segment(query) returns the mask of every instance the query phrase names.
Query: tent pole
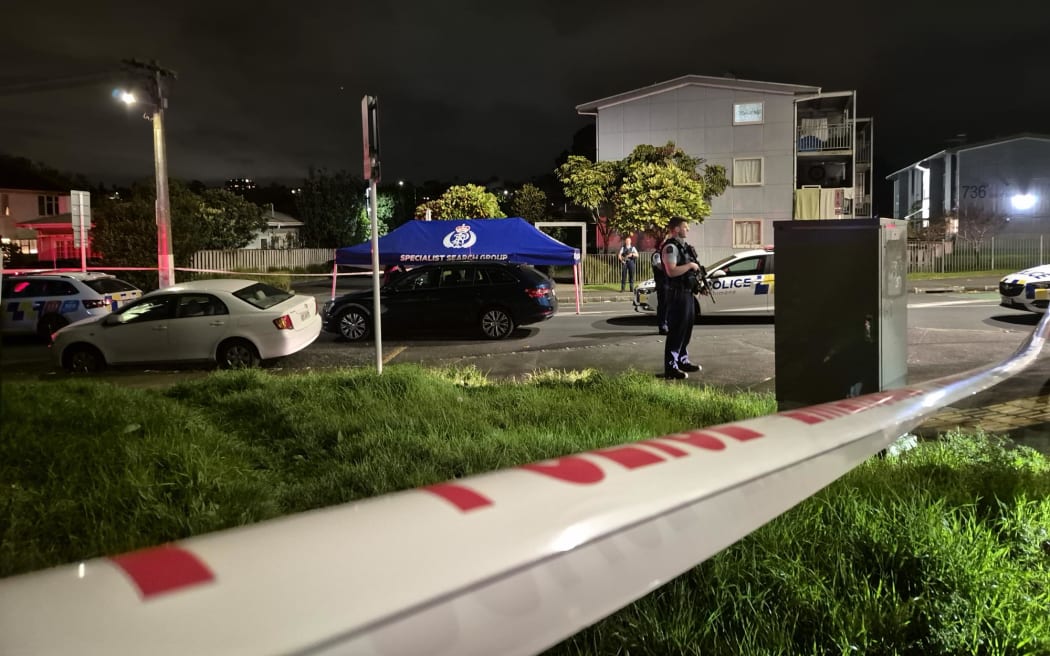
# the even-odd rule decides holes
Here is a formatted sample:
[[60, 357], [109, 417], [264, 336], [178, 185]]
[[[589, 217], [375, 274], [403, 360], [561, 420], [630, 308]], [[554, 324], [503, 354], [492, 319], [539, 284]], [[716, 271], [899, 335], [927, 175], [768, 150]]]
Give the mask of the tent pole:
[[579, 263], [575, 263], [573, 266], [574, 282], [576, 305], [576, 314], [580, 315], [581, 292], [580, 288]]
[[332, 277], [331, 300], [334, 300], [336, 297], [336, 286], [338, 267], [336, 260], [337, 256], [337, 249], [333, 253], [333, 264]]

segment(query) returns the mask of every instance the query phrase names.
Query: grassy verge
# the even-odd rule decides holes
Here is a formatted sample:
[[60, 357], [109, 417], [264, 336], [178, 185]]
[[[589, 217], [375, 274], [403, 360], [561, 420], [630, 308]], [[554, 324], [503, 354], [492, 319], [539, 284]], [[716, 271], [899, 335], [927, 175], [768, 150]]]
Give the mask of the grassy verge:
[[908, 280], [952, 279], [962, 279], [976, 277], [992, 276], [996, 278], [1000, 278], [1010, 273], [1016, 272], [1019, 269], [1002, 269], [978, 271], [932, 273], [908, 272]]
[[[475, 370], [431, 370], [395, 365], [379, 377], [367, 369], [280, 377], [257, 371], [220, 373], [163, 391], [131, 389], [80, 380], [3, 386], [0, 449], [0, 576], [149, 545], [280, 515], [665, 433], [768, 413], [774, 409], [773, 397], [666, 384], [647, 374], [545, 373], [514, 384], [492, 384]], [[821, 493], [685, 575], [551, 650], [558, 654], [1017, 654], [1050, 652], [1050, 467], [1040, 454], [986, 438], [955, 435], [891, 458], [872, 460]]]

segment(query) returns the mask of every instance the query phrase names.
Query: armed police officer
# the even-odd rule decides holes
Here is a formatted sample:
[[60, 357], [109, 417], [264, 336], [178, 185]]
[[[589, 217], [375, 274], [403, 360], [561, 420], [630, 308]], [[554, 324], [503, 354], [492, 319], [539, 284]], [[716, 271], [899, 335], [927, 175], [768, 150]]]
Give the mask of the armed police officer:
[[668, 236], [660, 248], [663, 271], [666, 277], [664, 296], [661, 305], [666, 304], [666, 317], [668, 332], [665, 343], [664, 356], [664, 376], [668, 379], [686, 379], [689, 372], [699, 371], [701, 367], [689, 361], [688, 348], [695, 320], [694, 293], [698, 292], [701, 267], [696, 259], [695, 251], [684, 241], [690, 228], [688, 219], [675, 215], [668, 223]]

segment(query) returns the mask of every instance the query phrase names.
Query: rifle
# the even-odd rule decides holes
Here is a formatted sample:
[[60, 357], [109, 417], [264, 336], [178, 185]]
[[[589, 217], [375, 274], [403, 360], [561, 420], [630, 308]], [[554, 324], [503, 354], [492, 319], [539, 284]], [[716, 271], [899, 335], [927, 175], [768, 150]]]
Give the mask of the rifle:
[[715, 304], [714, 294], [710, 293], [711, 285], [710, 277], [707, 272], [706, 267], [700, 264], [695, 249], [691, 244], [685, 243], [686, 252], [693, 262], [697, 262], [699, 269], [695, 272], [691, 272], [688, 274], [693, 278], [692, 283], [692, 294], [697, 294], [707, 292], [712, 304]]

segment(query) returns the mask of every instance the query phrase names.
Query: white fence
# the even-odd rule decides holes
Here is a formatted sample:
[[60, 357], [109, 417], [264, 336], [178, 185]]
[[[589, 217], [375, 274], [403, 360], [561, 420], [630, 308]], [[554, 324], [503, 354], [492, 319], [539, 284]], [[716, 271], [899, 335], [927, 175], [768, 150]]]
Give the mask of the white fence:
[[227, 271], [249, 270], [254, 271], [289, 271], [323, 264], [334, 259], [334, 249], [314, 248], [316, 249], [282, 249], [206, 250], [195, 253], [190, 264], [190, 268]]
[[1040, 234], [1024, 235], [1013, 235], [992, 237], [982, 240], [953, 239], [929, 241], [910, 241], [908, 245], [909, 272], [942, 273], [976, 271], [1019, 270], [1046, 263], [1046, 248], [1050, 247], [1050, 241]]

